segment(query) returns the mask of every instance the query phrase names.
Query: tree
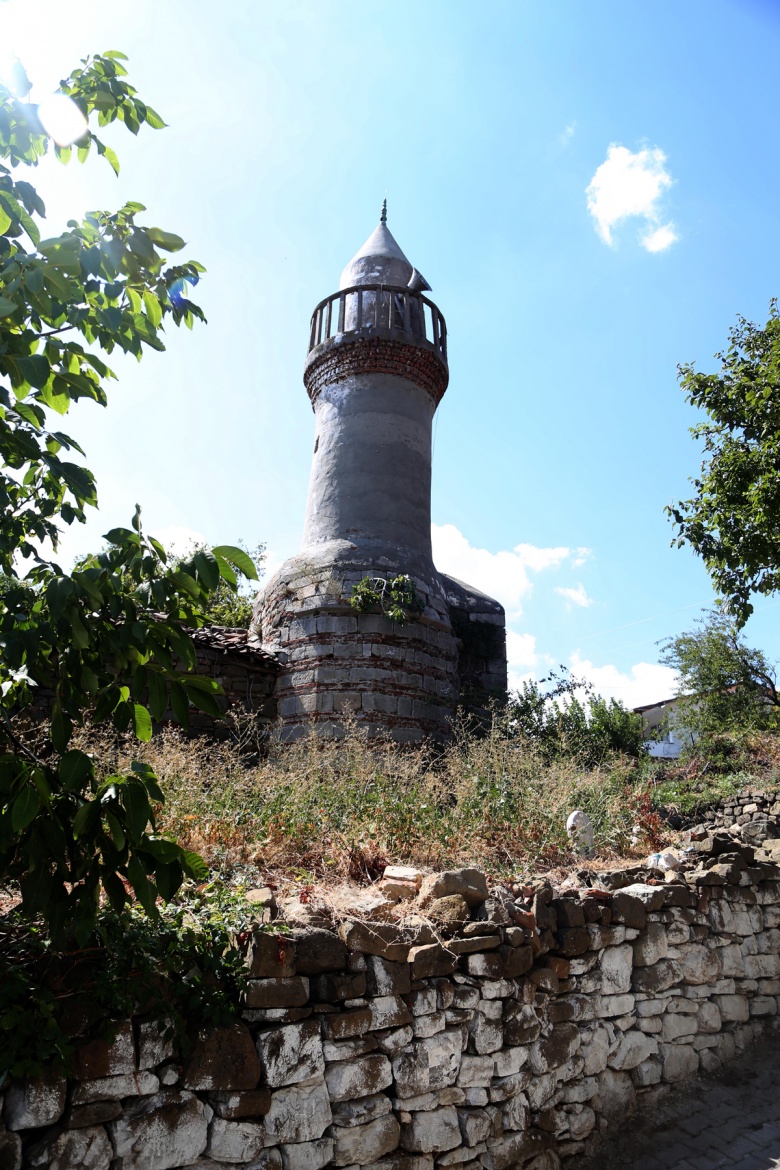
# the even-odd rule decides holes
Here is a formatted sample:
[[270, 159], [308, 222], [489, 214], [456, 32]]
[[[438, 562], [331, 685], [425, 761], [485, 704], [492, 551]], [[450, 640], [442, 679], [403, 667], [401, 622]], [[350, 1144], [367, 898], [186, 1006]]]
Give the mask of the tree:
[[679, 727], [697, 737], [727, 732], [765, 729], [776, 725], [780, 708], [776, 672], [761, 651], [748, 646], [735, 619], [721, 608], [703, 613], [694, 628], [668, 640], [662, 646], [661, 661], [678, 673], [677, 693], [681, 700], [676, 705], [674, 718]]
[[[209, 597], [203, 611], [203, 615], [207, 623], [228, 627], [248, 629], [252, 620], [255, 591], [241, 588], [237, 589], [221, 578], [216, 589]], [[239, 541], [239, 546], [246, 554], [254, 565], [256, 574], [251, 580], [256, 580], [263, 574], [267, 547], [262, 542], [249, 550], [243, 542]], [[211, 546], [204, 544], [193, 546], [188, 553], [190, 557], [197, 552], [212, 552]]]
[[507, 713], [510, 733], [531, 742], [547, 761], [567, 757], [573, 758], [583, 766], [592, 767], [604, 762], [610, 755], [619, 752], [636, 757], [643, 753], [643, 733], [641, 716], [630, 711], [617, 699], [606, 700], [593, 692], [593, 687], [588, 681], [575, 678], [563, 667], [538, 681], [526, 680], [520, 690], [510, 695]]
[[716, 590], [741, 627], [752, 612], [751, 594], [772, 594], [780, 588], [780, 318], [775, 300], [771, 302], [768, 323], [762, 328], [739, 317], [737, 325], [730, 330], [728, 350], [715, 355], [721, 366], [718, 374], [697, 373], [692, 364], [679, 367], [680, 382], [690, 404], [705, 410], [708, 420], [690, 429], [693, 436], [704, 441], [704, 456], [699, 477], [692, 481], [697, 495], [666, 508], [677, 527], [676, 545], [689, 544], [705, 563]]
[[[166, 324], [191, 326], [204, 315], [187, 295], [204, 270], [194, 261], [168, 265], [161, 254], [181, 251], [185, 242], [174, 234], [140, 222], [145, 207], [132, 201], [116, 212], [93, 212], [58, 236], [41, 240], [42, 201], [30, 182], [16, 177], [20, 165], [33, 168], [50, 149], [66, 164], [72, 147], [54, 144], [42, 121], [43, 111], [27, 100], [31, 85], [19, 66], [13, 88], [0, 85], [0, 247], [0, 579], [0, 880], [19, 880], [25, 913], [44, 915], [55, 938], [72, 931], [81, 943], [91, 934], [102, 892], [116, 911], [125, 906], [129, 887], [149, 914], [154, 915], [157, 898], [170, 899], [186, 875], [204, 877], [203, 862], [155, 832], [154, 805], [164, 799], [151, 768], [136, 762], [129, 775], [98, 779], [92, 757], [69, 746], [74, 725], [89, 715], [146, 740], [169, 706], [184, 725], [191, 704], [217, 714], [215, 682], [190, 674], [196, 656], [186, 628], [202, 625], [209, 596], [223, 584], [235, 590], [239, 572], [256, 579], [255, 566], [243, 550], [225, 546], [200, 550], [180, 563], [169, 564], [162, 546], [142, 531], [138, 507], [130, 527], [110, 530], [105, 549], [68, 573], [55, 560], [61, 525], [84, 521], [86, 508], [98, 502], [90, 469], [70, 456], [81, 449], [51, 421], [83, 398], [106, 405], [106, 385], [114, 375], [103, 359], [117, 349], [141, 359], [145, 348], [161, 351]], [[81, 124], [75, 148], [82, 163], [93, 150], [119, 172], [118, 158], [92, 129], [120, 121], [135, 135], [143, 124], [157, 130], [165, 124], [127, 82], [122, 53], [85, 58], [62, 84], [58, 98]], [[50, 746], [35, 751], [23, 734], [22, 719], [36, 692], [51, 692]]]

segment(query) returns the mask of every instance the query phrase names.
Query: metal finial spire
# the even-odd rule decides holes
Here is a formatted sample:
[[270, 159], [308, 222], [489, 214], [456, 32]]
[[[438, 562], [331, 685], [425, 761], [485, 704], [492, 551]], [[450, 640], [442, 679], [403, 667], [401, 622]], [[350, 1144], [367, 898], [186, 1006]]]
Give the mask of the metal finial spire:
[[387, 220], [387, 199], [385, 198], [383, 202], [380, 220], [381, 223], [386, 224]]

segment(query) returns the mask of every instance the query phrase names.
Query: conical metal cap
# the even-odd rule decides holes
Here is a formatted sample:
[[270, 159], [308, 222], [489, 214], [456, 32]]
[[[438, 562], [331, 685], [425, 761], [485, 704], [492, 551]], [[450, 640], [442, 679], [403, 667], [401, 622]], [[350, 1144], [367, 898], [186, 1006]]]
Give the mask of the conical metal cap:
[[398, 286], [407, 286], [415, 270], [397, 243], [383, 220], [343, 270], [340, 281], [340, 289], [363, 284], [384, 284]]

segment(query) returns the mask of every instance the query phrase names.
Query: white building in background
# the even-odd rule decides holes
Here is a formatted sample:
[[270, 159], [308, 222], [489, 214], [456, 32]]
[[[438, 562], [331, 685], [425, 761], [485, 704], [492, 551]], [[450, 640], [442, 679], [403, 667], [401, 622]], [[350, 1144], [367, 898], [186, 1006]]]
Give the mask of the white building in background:
[[652, 704], [636, 707], [632, 711], [642, 716], [644, 729], [647, 738], [644, 745], [650, 757], [662, 759], [677, 759], [685, 745], [691, 744], [693, 738], [692, 733], [681, 726], [675, 718], [680, 700], [674, 697]]

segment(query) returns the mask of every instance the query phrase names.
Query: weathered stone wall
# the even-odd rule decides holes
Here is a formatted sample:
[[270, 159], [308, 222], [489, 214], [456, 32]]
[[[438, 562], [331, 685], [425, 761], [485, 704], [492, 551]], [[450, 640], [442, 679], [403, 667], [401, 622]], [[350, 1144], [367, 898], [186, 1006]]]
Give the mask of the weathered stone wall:
[[[776, 1020], [780, 1001], [780, 868], [734, 836], [720, 834], [693, 841], [683, 874], [636, 870], [583, 875], [584, 886], [555, 889], [548, 883], [490, 890], [477, 869], [427, 876], [418, 892], [418, 875], [391, 872], [364, 904], [368, 913], [395, 915], [396, 921], [342, 920], [338, 930], [293, 925], [285, 936], [256, 932], [248, 956], [250, 979], [240, 1023], [201, 1034], [189, 1058], [182, 1060], [149, 1020], [126, 1022], [112, 1045], [94, 1041], [81, 1048], [73, 1079], [4, 1085], [0, 1163], [4, 1167], [90, 1168], [94, 1170], [216, 1170], [229, 1166], [268, 1170], [318, 1170], [325, 1166], [398, 1170], [462, 1167], [466, 1170], [554, 1170], [593, 1150], [596, 1136], [691, 1076], [726, 1063]], [[298, 907], [314, 922], [326, 907]]]
[[[196, 653], [195, 673], [214, 679], [221, 684], [224, 694], [217, 697], [218, 706], [225, 712], [246, 712], [253, 715], [259, 727], [271, 728], [277, 719], [278, 705], [275, 690], [281, 665], [275, 658], [248, 640], [248, 631], [218, 626], [205, 626], [192, 632]], [[229, 725], [195, 708], [190, 709], [190, 731], [194, 734], [208, 734], [219, 736], [229, 733]]]

